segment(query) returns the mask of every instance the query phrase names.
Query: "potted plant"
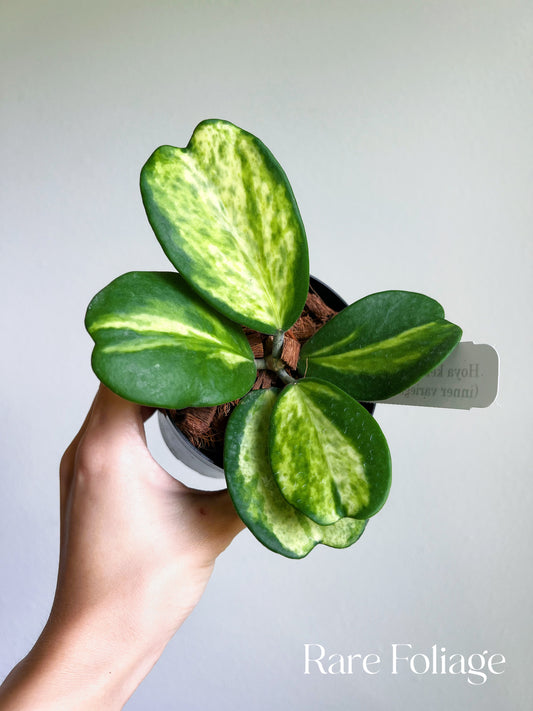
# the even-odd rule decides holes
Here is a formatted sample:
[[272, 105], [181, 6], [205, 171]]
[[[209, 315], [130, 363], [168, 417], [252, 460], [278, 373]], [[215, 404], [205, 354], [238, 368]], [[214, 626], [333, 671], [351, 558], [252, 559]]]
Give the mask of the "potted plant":
[[[440, 363], [458, 343], [462, 330], [444, 319], [443, 307], [427, 296], [405, 291], [387, 291], [367, 296], [341, 310], [303, 344], [295, 369], [290, 370], [282, 356], [287, 333], [299, 319], [309, 294], [308, 248], [304, 228], [290, 184], [279, 163], [259, 139], [225, 120], [209, 120], [198, 124], [186, 148], [160, 147], [150, 157], [141, 171], [141, 192], [148, 218], [164, 251], [179, 272], [131, 272], [118, 277], [93, 298], [87, 310], [86, 326], [95, 343], [91, 364], [97, 376], [116, 393], [132, 401], [159, 408], [207, 407], [238, 401], [226, 426], [223, 460], [228, 489], [239, 515], [258, 539], [269, 548], [288, 557], [303, 557], [318, 543], [336, 547], [350, 546], [361, 534], [367, 520], [382, 508], [390, 488], [391, 466], [387, 442], [377, 422], [359, 402], [385, 399], [405, 390]], [[263, 333], [267, 344], [263, 357], [255, 358], [250, 342], [250, 333]], [[259, 373], [266, 371], [276, 378], [275, 386], [252, 389]]]

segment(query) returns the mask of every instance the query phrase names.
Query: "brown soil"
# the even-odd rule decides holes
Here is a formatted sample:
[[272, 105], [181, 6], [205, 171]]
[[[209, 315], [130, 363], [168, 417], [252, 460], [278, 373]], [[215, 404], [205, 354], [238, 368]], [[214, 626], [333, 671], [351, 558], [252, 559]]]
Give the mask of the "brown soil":
[[[224, 435], [229, 416], [239, 400], [212, 407], [191, 407], [180, 410], [168, 410], [172, 420], [193, 445], [205, 453], [216, 463], [221, 465]], [[286, 371], [295, 378], [299, 377], [296, 371], [301, 346], [323, 325], [333, 317], [337, 312], [329, 307], [325, 303], [311, 287], [302, 314], [292, 328], [286, 332], [281, 357], [287, 366]], [[263, 358], [271, 354], [273, 337], [265, 335], [243, 326], [244, 332], [249, 342], [255, 358]], [[274, 372], [260, 369], [252, 389], [268, 388], [273, 386], [282, 387], [283, 385]]]

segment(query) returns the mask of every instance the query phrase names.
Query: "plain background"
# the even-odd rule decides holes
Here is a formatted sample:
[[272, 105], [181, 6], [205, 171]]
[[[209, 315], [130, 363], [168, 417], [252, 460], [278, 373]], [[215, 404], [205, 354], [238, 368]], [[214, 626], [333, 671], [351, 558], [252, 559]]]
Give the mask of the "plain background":
[[[203, 600], [129, 703], [128, 710], [398, 709], [524, 711], [532, 707], [532, 459], [530, 406], [532, 259], [532, 64], [533, 8], [529, 0], [242, 1], [52, 0], [3, 0], [0, 10], [2, 66], [2, 202], [1, 275], [2, 470], [0, 505], [0, 672], [5, 674], [32, 644], [46, 619], [54, 590], [58, 534], [58, 461], [88, 408], [98, 382], [90, 370], [91, 341], [83, 327], [85, 307], [94, 293], [123, 271], [171, 268], [148, 227], [138, 189], [139, 169], [157, 145], [185, 145], [199, 120], [225, 117], [262, 138], [289, 175], [307, 229], [313, 273], [351, 301], [374, 291], [399, 287], [427, 293], [444, 304], [448, 318], [464, 327], [464, 339], [496, 346], [501, 358], [500, 394], [491, 408], [466, 412], [381, 405], [376, 414], [392, 448], [394, 481], [389, 501], [357, 545], [343, 552], [320, 547], [298, 563], [264, 550], [246, 530], [220, 560]], [[412, 643], [413, 651], [428, 652], [433, 644], [466, 655], [486, 650], [506, 656], [505, 673], [478, 687], [460, 677], [389, 673], [392, 643]], [[379, 653], [385, 660], [380, 675], [303, 676], [304, 643], [322, 643], [329, 653]], [[164, 450], [155, 422], [149, 424], [151, 450], [174, 475], [198, 483]]]

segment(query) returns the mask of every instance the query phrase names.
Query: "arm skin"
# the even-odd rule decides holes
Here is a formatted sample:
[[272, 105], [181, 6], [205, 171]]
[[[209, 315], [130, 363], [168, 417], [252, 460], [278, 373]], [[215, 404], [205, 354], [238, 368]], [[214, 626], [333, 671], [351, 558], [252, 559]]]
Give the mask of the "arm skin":
[[196, 492], [176, 481], [152, 459], [145, 442], [144, 421], [151, 411], [126, 401], [101, 386], [81, 430], [62, 457], [60, 472], [61, 543], [57, 588], [49, 620], [31, 652], [13, 669], [0, 689], [1, 711], [72, 711], [113, 711], [122, 707], [159, 657], [167, 643], [198, 602], [212, 572], [216, 558], [243, 527], [226, 492]]

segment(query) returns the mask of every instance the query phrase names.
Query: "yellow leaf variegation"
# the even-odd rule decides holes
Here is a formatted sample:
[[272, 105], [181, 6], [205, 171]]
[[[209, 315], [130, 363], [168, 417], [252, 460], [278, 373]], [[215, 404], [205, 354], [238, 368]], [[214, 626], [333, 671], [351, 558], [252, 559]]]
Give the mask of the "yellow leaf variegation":
[[[197, 126], [186, 148], [165, 145], [155, 150], [141, 171], [141, 192], [148, 219], [163, 249], [179, 273], [131, 272], [118, 277], [93, 298], [86, 312], [86, 327], [94, 341], [92, 368], [101, 381], [123, 398], [149, 406], [176, 409], [217, 405], [241, 399], [230, 416], [225, 433], [224, 469], [229, 492], [238, 514], [259, 541], [272, 550], [293, 559], [304, 557], [319, 543], [342, 549], [360, 538], [368, 519], [382, 508], [391, 486], [391, 462], [387, 442], [377, 422], [358, 401], [384, 400], [409, 387], [442, 361], [458, 343], [462, 330], [445, 320], [442, 306], [424, 295], [401, 291], [389, 291], [371, 295], [343, 309], [302, 346], [297, 368], [300, 380], [285, 370], [283, 336], [302, 314], [309, 288], [309, 268], [306, 235], [292, 189], [281, 166], [261, 140], [225, 120], [205, 120]], [[257, 376], [257, 367], [273, 369], [284, 389], [251, 390]], [[264, 351], [255, 359], [243, 326], [275, 337], [262, 340]]]
[[375, 420], [359, 403], [335, 386], [317, 379], [306, 378], [286, 387], [279, 398], [272, 415], [270, 443], [270, 458], [274, 475], [283, 496], [291, 504], [319, 524], [329, 525], [344, 517], [366, 519], [375, 514], [385, 502], [390, 486], [391, 468], [389, 450], [384, 436]]
[[271, 413], [277, 399], [278, 391], [274, 389], [255, 391], [247, 395], [233, 412], [228, 424], [225, 437], [224, 466], [228, 489], [236, 509], [242, 519], [257, 538], [271, 550], [291, 558], [302, 558], [319, 543], [339, 548], [347, 547], [356, 541], [364, 530], [366, 521], [345, 518], [330, 526], [321, 526], [288, 503], [281, 493], [273, 476], [269, 460], [268, 444]]
[[186, 148], [163, 146], [155, 151], [144, 166], [141, 175], [141, 191], [147, 215], [156, 235], [169, 259], [194, 289], [219, 311], [234, 321], [269, 334], [288, 329], [298, 318], [305, 302], [309, 279], [307, 241], [297, 205], [286, 175], [274, 157], [259, 139], [225, 120], [208, 120], [199, 124]]
[[459, 342], [462, 332], [458, 326], [444, 319], [444, 311], [438, 302], [421, 294], [403, 291], [387, 291], [370, 295], [348, 306], [320, 329], [302, 348], [298, 365], [300, 373], [323, 379], [336, 385], [358, 400], [371, 401], [386, 399], [408, 388], [437, 366]]
[[86, 326], [95, 343], [92, 359], [93, 368], [97, 376], [116, 393], [132, 401], [156, 407], [179, 408], [220, 404], [242, 396], [251, 388], [256, 375], [253, 354], [241, 329], [214, 310], [193, 292], [179, 274], [173, 273], [131, 272], [118, 277], [94, 297], [87, 310]]

